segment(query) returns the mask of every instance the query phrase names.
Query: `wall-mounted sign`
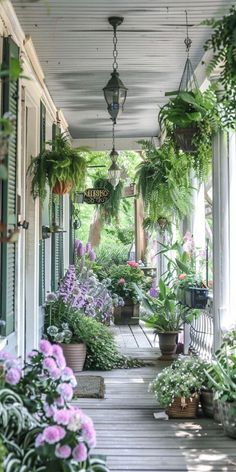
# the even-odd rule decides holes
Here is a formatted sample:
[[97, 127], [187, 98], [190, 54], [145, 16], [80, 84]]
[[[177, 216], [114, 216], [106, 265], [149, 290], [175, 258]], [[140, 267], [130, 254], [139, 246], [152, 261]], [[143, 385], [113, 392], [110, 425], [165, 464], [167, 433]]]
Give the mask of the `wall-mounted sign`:
[[100, 204], [105, 202], [109, 199], [110, 195], [110, 191], [108, 189], [104, 188], [89, 188], [84, 191], [84, 202], [88, 203], [89, 204]]

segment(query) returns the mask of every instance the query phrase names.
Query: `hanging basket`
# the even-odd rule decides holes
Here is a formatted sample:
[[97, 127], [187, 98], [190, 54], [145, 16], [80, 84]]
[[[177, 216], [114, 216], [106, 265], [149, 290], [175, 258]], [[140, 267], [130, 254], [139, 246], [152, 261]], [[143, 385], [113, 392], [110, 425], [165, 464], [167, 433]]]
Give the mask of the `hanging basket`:
[[197, 151], [197, 147], [196, 146], [193, 142], [194, 137], [199, 133], [199, 131], [197, 127], [193, 127], [185, 128], [176, 127], [174, 130], [174, 137], [177, 144], [183, 152], [193, 153]]
[[69, 193], [73, 186], [71, 182], [67, 182], [57, 181], [52, 189], [52, 193], [59, 195], [63, 195], [67, 193]]
[[199, 397], [196, 393], [189, 398], [177, 397], [171, 405], [166, 411], [167, 415], [171, 418], [196, 418], [198, 409]]

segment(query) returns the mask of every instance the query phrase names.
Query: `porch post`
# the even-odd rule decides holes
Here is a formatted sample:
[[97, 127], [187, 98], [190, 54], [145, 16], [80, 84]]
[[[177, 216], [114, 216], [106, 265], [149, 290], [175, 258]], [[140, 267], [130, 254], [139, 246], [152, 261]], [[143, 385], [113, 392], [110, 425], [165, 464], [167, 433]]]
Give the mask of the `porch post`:
[[230, 313], [229, 286], [230, 281], [229, 272], [229, 204], [230, 186], [229, 163], [228, 144], [227, 133], [221, 131], [216, 134], [213, 139], [213, 278], [214, 282], [213, 291], [214, 295], [213, 300], [214, 326], [214, 345], [215, 351], [220, 345], [221, 341], [222, 331], [228, 327]]

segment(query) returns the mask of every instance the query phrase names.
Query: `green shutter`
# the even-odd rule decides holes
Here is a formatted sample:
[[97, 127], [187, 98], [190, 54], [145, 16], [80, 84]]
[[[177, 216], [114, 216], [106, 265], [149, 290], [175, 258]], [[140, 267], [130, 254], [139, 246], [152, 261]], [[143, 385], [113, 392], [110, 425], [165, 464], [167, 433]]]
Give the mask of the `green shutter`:
[[[16, 207], [16, 176], [17, 154], [17, 129], [18, 107], [18, 98], [19, 86], [18, 81], [10, 81], [7, 77], [3, 79], [2, 90], [3, 95], [2, 104], [3, 102], [2, 114], [9, 112], [13, 114], [16, 118], [13, 133], [10, 140], [5, 161], [8, 171], [8, 179], [2, 183], [2, 220], [8, 229], [13, 230], [16, 226], [17, 222]], [[0, 303], [1, 319], [5, 322], [5, 326], [2, 327], [1, 334], [6, 336], [13, 332], [15, 328], [15, 297], [16, 275], [16, 244], [3, 243], [1, 253], [1, 278]], [[19, 59], [19, 48], [10, 37], [4, 38], [3, 47], [3, 67], [9, 70], [11, 59]]]
[[70, 200], [70, 235], [69, 252], [69, 256], [70, 264], [73, 264], [74, 262], [74, 253], [75, 235], [75, 231], [73, 221], [73, 211], [74, 207], [71, 198]]
[[[40, 306], [44, 303], [45, 299], [46, 291], [45, 276], [45, 240], [41, 239], [39, 242], [39, 304]], [[42, 101], [40, 103], [40, 152], [44, 151], [46, 140], [46, 109]], [[42, 207], [42, 219], [43, 225], [45, 218], [43, 214], [44, 210]], [[45, 205], [44, 208], [46, 207]]]
[[[63, 233], [52, 233], [52, 249], [51, 272], [51, 287], [52, 291], [57, 290], [60, 279], [63, 277], [64, 273], [63, 247]], [[57, 225], [63, 228], [63, 195], [55, 198], [52, 204], [52, 222]], [[60, 133], [60, 128], [53, 123], [52, 132], [52, 140]]]

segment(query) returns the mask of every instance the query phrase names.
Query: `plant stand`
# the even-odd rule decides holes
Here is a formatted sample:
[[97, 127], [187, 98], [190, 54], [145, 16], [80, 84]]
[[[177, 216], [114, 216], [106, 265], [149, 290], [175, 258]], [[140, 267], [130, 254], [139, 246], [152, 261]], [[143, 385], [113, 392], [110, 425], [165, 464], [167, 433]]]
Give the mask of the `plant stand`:
[[117, 325], [138, 325], [139, 323], [139, 316], [140, 306], [139, 304], [135, 304], [130, 300], [125, 300], [125, 305], [123, 306], [119, 306], [114, 308], [113, 317], [114, 315], [114, 324]]
[[209, 291], [207, 288], [190, 287], [186, 289], [185, 290], [185, 303], [189, 308], [204, 309], [206, 309], [205, 308], [207, 304]]

